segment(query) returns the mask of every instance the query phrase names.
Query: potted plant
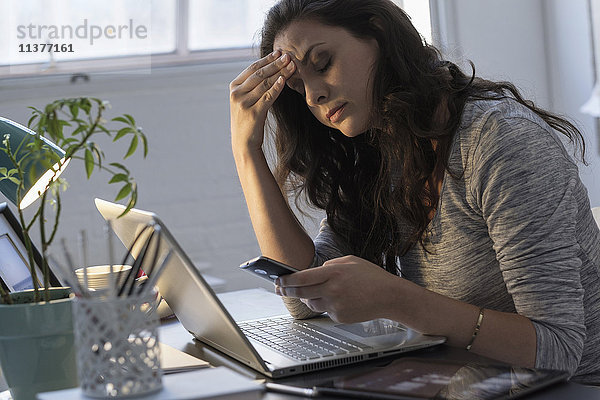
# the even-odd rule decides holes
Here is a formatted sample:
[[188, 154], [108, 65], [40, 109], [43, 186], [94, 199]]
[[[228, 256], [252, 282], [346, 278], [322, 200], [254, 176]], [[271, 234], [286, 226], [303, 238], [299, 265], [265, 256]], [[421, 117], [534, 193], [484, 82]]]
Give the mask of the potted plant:
[[[28, 122], [31, 133], [27, 139], [15, 145], [8, 132], [3, 132], [0, 125], [0, 149], [12, 165], [0, 166], [0, 183], [15, 185], [15, 204], [20, 205], [26, 196], [27, 185], [36, 177], [40, 169], [49, 171], [48, 183], [40, 189], [35, 189], [34, 197], [40, 197], [35, 209], [27, 216], [19, 205], [18, 216], [34, 289], [24, 292], [8, 293], [0, 285], [0, 364], [14, 400], [31, 399], [39, 392], [77, 386], [70, 294], [68, 288], [52, 289], [50, 279], [51, 274], [48, 259], [49, 248], [55, 238], [61, 215], [61, 193], [67, 186], [60, 174], [70, 160], [80, 160], [89, 179], [94, 171], [103, 170], [110, 175], [109, 183], [121, 185], [114, 201], [127, 199], [126, 214], [137, 202], [137, 186], [128, 169], [119, 162], [106, 163], [103, 151], [94, 140], [98, 135], [108, 135], [113, 141], [127, 144], [123, 159], [130, 157], [141, 147], [145, 158], [147, 154], [147, 139], [131, 115], [125, 114], [112, 119], [112, 125], [121, 125], [114, 130], [103, 115], [110, 108], [108, 103], [96, 98], [83, 97], [57, 100], [39, 109], [31, 106], [32, 115]], [[40, 255], [36, 251], [31, 239], [34, 229], [38, 232]], [[48, 217], [48, 207], [53, 208], [54, 216]], [[42, 277], [35, 271], [36, 258]]]

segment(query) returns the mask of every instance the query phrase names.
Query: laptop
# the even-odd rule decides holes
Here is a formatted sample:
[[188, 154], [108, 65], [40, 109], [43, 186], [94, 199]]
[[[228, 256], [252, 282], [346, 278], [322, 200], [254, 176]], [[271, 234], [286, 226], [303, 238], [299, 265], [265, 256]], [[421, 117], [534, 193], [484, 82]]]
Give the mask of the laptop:
[[[158, 278], [156, 286], [185, 329], [189, 331], [196, 339], [269, 377], [276, 378], [350, 364], [437, 345], [445, 341], [444, 337], [423, 335], [393, 321], [382, 319], [352, 324], [340, 324], [323, 315], [309, 320], [295, 320], [287, 315], [236, 322], [197, 269], [156, 214], [147, 211], [132, 209], [124, 216], [117, 218], [124, 210], [125, 206], [96, 198], [96, 207], [104, 218], [111, 221], [113, 230], [126, 247], [130, 248], [136, 237], [151, 222], [161, 227], [161, 242], [159, 246], [159, 260], [172, 249], [171, 255]], [[139, 255], [142, 245], [138, 243], [131, 251], [133, 257]]]

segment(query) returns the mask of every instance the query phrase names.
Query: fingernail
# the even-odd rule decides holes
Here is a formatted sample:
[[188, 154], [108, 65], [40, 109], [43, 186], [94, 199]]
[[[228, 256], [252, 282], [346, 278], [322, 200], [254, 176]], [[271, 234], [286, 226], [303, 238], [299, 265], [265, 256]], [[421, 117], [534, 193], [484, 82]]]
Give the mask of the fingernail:
[[293, 70], [295, 65], [294, 64], [293, 62], [290, 62], [286, 67], [287, 70], [291, 71]]
[[283, 54], [280, 58], [283, 62], [287, 62], [289, 60], [289, 56], [286, 52], [286, 54]]
[[271, 55], [274, 56], [278, 56], [279, 54], [279, 50], [276, 50], [272, 52]]

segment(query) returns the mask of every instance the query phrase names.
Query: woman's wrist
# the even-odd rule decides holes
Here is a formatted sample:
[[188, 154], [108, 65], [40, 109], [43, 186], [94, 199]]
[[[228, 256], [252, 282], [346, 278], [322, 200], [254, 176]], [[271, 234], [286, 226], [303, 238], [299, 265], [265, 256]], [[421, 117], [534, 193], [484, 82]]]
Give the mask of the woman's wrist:
[[242, 145], [238, 145], [232, 144], [232, 151], [236, 164], [251, 162], [264, 159], [264, 153], [261, 146]]
[[388, 285], [386, 289], [379, 293], [384, 293], [384, 295], [379, 297], [384, 301], [381, 305], [382, 314], [380, 317], [397, 321], [405, 324], [407, 319], [404, 311], [406, 310], [407, 306], [411, 301], [410, 297], [407, 297], [407, 284], [409, 285], [412, 283], [403, 278], [393, 275], [388, 281]]

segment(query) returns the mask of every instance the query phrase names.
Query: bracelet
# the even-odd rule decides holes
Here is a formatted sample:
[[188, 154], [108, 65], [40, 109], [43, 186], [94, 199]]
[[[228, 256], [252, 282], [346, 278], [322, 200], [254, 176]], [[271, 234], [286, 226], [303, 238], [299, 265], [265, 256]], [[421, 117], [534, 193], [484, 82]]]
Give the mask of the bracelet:
[[467, 352], [471, 349], [474, 342], [480, 330], [484, 316], [484, 307], [480, 308], [478, 317], [474, 331], [470, 340], [467, 346], [466, 347]]

